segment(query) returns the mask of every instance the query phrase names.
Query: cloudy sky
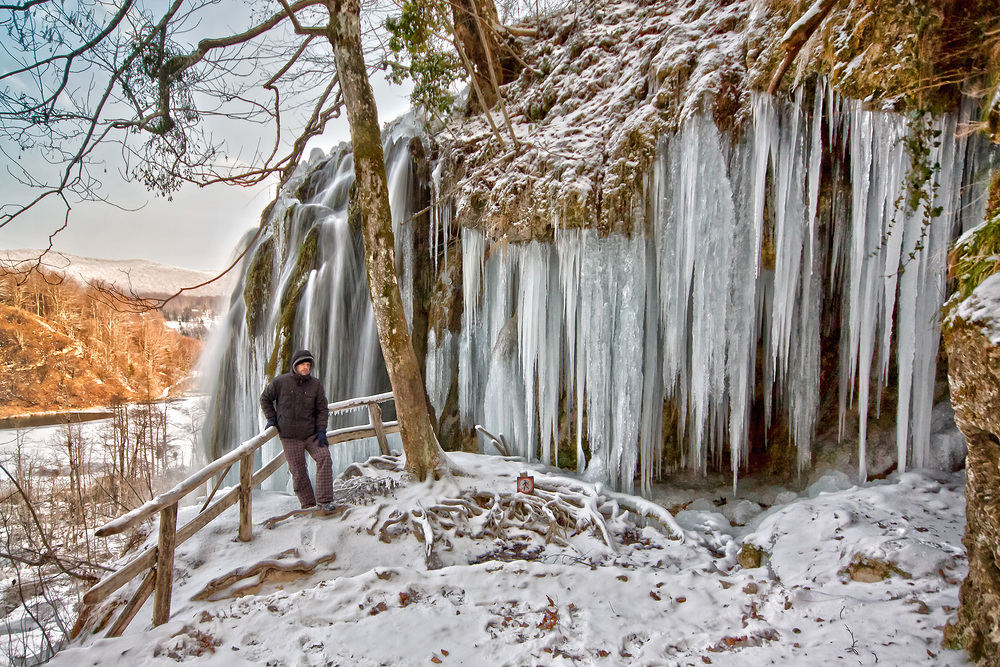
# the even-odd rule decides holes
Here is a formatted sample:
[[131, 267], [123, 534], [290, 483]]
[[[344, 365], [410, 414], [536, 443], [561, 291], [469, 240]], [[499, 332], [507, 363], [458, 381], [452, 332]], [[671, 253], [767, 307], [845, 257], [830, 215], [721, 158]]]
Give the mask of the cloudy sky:
[[[47, 248], [51, 234], [55, 250], [81, 256], [115, 259], [146, 259], [191, 269], [218, 270], [228, 266], [246, 232], [258, 225], [261, 212], [276, 194], [274, 180], [251, 189], [221, 185], [202, 189], [187, 184], [169, 200], [147, 191], [141, 184], [127, 183], [120, 175], [126, 168], [119, 152], [112, 147], [92, 156], [105, 162], [91, 167], [89, 174], [103, 182], [100, 191], [110, 203], [68, 201], [72, 210], [68, 226], [64, 229], [65, 205], [53, 198], [0, 228], [0, 250]], [[39, 192], [23, 185], [26, 177], [49, 183], [57, 182], [63, 166], [44, 162], [52, 155], [19, 148], [14, 124], [0, 139], [0, 168], [7, 172], [0, 179], [0, 205], [6, 211], [31, 201]], [[204, 0], [198, 7], [198, 23], [183, 24], [180, 38], [192, 44], [202, 37], [239, 32], [252, 13], [246, 0]], [[378, 70], [372, 79], [382, 125], [405, 112], [409, 106], [409, 86], [390, 86]], [[233, 130], [215, 126], [210, 107], [207, 122], [210, 131], [228, 138], [228, 155], [253, 154], [258, 143], [272, 141], [270, 128], [259, 134], [255, 125], [243, 125], [234, 138]], [[13, 22], [7, 11], [0, 18], [7, 31], [0, 31], [0, 72], [15, 72], [24, 63], [17, 60], [19, 50], [9, 34]], [[350, 138], [345, 114], [328, 122], [326, 135], [311, 142], [305, 156], [315, 147], [326, 150]], [[77, 67], [71, 80], [75, 97], [96, 99], [92, 93], [105, 85], [96, 78], [89, 81], [86, 67]], [[6, 101], [15, 100], [20, 92], [35, 93], [34, 80], [24, 74], [0, 79]], [[366, 21], [379, 25], [382, 14], [370, 9]], [[289, 140], [286, 127], [282, 151], [287, 150]], [[233, 66], [229, 76], [241, 76], [238, 66]], [[258, 56], [256, 50], [246, 54], [249, 62]], [[17, 104], [4, 102], [4, 112]], [[68, 97], [61, 106], [73, 106]], [[242, 75], [254, 76], [252, 69]], [[377, 35], [369, 46], [376, 46]], [[379, 28], [368, 35], [383, 32]]]
[[[70, 225], [53, 238], [55, 250], [82, 256], [115, 259], [146, 259], [191, 269], [220, 270], [229, 264], [243, 235], [258, 224], [261, 212], [275, 194], [274, 182], [249, 189], [222, 185], [201, 189], [188, 184], [171, 201], [148, 192], [140, 185], [127, 183], [116, 177], [118, 165], [109, 163], [106, 176], [107, 191], [119, 206], [87, 202], [74, 204]], [[30, 217], [15, 220], [0, 230], [0, 250], [47, 247], [49, 235], [63, 224], [62, 208], [53, 206]], [[409, 109], [408, 88], [388, 85], [384, 80], [373, 80], [382, 125]], [[345, 115], [330, 122], [326, 134], [309, 144], [326, 150], [350, 138]], [[15, 196], [7, 187], [0, 186], [6, 204]]]

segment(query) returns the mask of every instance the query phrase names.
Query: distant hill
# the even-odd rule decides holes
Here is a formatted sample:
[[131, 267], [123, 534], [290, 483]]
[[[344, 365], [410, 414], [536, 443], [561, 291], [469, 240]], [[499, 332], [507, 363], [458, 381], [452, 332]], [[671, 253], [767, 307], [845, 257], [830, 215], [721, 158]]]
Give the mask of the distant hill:
[[34, 273], [20, 280], [12, 275], [0, 275], [0, 418], [80, 409], [175, 395], [183, 391], [201, 347], [200, 341], [182, 334], [184, 327], [171, 327], [159, 311], [130, 312], [117, 309], [89, 288], [71, 280], [58, 281], [45, 274]]
[[[133, 292], [140, 297], [163, 296], [175, 293], [180, 289], [204, 283], [218, 275], [214, 272], [185, 269], [145, 260], [115, 260], [83, 257], [50, 250], [42, 260], [42, 267], [47, 272], [61, 275], [85, 285], [100, 282], [114, 286], [126, 293]], [[0, 267], [16, 268], [28, 262], [36, 261], [42, 251], [30, 249], [0, 251]], [[229, 280], [224, 278], [206, 286], [184, 294], [195, 297], [216, 297], [227, 295], [230, 290]]]

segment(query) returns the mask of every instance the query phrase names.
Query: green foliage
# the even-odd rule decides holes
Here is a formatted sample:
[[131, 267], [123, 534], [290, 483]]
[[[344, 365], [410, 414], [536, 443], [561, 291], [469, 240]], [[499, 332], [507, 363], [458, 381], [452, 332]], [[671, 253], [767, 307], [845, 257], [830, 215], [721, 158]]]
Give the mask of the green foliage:
[[914, 259], [917, 253], [923, 250], [928, 228], [934, 219], [942, 214], [942, 207], [932, 205], [939, 186], [936, 176], [940, 169], [940, 163], [931, 163], [931, 149], [940, 146], [940, 130], [933, 129], [929, 114], [916, 111], [910, 112], [909, 131], [903, 142], [910, 159], [910, 168], [904, 180], [905, 188], [904, 192], [894, 204], [897, 215], [902, 211], [909, 215], [921, 214], [920, 236], [915, 246], [903, 263]]
[[429, 110], [446, 113], [450, 111], [454, 102], [454, 97], [450, 91], [455, 82], [465, 78], [465, 72], [456, 54], [448, 47], [448, 43], [442, 36], [450, 30], [449, 5], [431, 0], [405, 0], [400, 16], [386, 18], [385, 26], [391, 36], [389, 40], [390, 58], [384, 63], [389, 70], [387, 77], [390, 82], [399, 84], [408, 79], [413, 81], [412, 102]]
[[990, 202], [984, 223], [958, 241], [949, 255], [949, 272], [955, 283], [955, 295], [949, 302], [957, 303], [969, 297], [978, 285], [991, 275], [1000, 270], [1000, 200], [1000, 171], [996, 171], [992, 182]]

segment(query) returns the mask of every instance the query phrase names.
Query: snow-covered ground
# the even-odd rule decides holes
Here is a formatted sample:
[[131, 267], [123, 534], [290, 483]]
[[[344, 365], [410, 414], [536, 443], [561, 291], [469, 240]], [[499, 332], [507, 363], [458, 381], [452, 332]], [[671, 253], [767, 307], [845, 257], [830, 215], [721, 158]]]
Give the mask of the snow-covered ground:
[[[363, 465], [364, 476], [337, 481], [341, 509], [329, 515], [297, 515], [265, 526], [266, 521], [298, 507], [293, 495], [267, 491], [254, 493], [254, 540], [237, 542], [235, 507], [177, 549], [171, 621], [151, 629], [151, 601], [146, 604], [121, 639], [101, 639], [101, 633], [86, 636], [53, 658], [52, 666], [196, 663], [222, 665], [561, 665], [966, 664], [965, 654], [941, 649], [942, 628], [958, 605], [958, 587], [967, 570], [961, 539], [964, 528], [964, 474], [912, 471], [858, 487], [844, 488], [844, 475], [830, 475], [799, 496], [785, 493], [772, 508], [739, 527], [700, 500], [663, 525], [636, 527], [621, 508], [627, 500], [557, 471], [497, 457], [453, 453], [449, 456], [462, 475], [424, 483], [409, 482], [398, 472]], [[577, 529], [569, 524], [545, 537], [519, 524], [515, 480], [522, 469], [534, 474], [538, 499], [551, 510], [576, 504]], [[248, 575], [254, 564], [314, 566], [311, 574], [292, 580]], [[770, 553], [759, 568], [741, 568], [737, 556], [744, 540]], [[421, 526], [434, 524], [434, 548], [426, 552]], [[462, 498], [480, 513], [455, 510]], [[194, 601], [193, 596], [208, 589], [212, 600]], [[410, 520], [393, 523], [393, 512], [407, 513]], [[132, 593], [128, 587], [117, 594], [120, 601]], [[845, 574], [853, 564], [859, 580]], [[196, 509], [182, 510], [181, 523]]]

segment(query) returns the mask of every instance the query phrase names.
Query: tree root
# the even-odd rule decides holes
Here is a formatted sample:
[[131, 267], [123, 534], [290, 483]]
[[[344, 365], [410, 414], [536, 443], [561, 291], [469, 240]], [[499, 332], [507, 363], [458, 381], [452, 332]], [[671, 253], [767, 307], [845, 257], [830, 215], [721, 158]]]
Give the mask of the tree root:
[[[316, 567], [334, 561], [337, 554], [332, 553], [312, 561], [306, 561], [298, 558], [298, 551], [293, 548], [273, 558], [244, 568], [240, 568], [209, 582], [203, 590], [193, 596], [193, 600], [216, 600], [241, 597], [258, 593], [265, 584], [272, 583], [289, 582], [313, 574]], [[252, 580], [245, 585], [233, 589], [227, 593], [232, 586], [244, 580]], [[293, 556], [296, 560], [286, 560]]]
[[667, 510], [651, 502], [625, 494], [612, 492], [568, 478], [546, 476], [536, 481], [534, 494], [466, 491], [455, 497], [439, 498], [427, 506], [418, 502], [406, 512], [397, 508], [384, 517], [385, 504], [379, 508], [367, 532], [388, 543], [401, 535], [411, 532], [423, 544], [426, 563], [431, 570], [442, 566], [439, 554], [453, 550], [455, 538], [489, 541], [534, 542], [539, 545], [553, 544], [563, 548], [574, 549], [573, 538], [587, 531], [597, 536], [612, 554], [617, 553], [622, 544], [618, 529], [610, 530], [609, 521], [620, 522], [628, 512], [650, 519], [670, 537], [683, 541], [683, 531]]

